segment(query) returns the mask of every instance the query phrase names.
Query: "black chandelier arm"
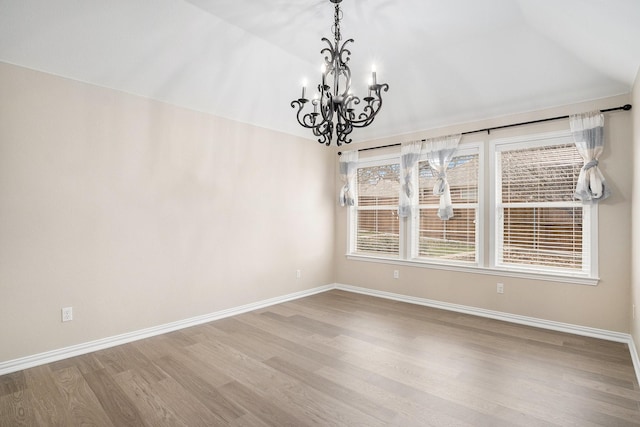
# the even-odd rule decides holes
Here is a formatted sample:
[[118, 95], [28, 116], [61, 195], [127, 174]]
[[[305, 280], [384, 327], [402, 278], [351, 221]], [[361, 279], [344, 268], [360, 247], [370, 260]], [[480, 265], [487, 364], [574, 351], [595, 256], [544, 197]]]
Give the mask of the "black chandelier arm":
[[[362, 111], [358, 115], [356, 120], [356, 114], [352, 108], [341, 108], [336, 112], [345, 122], [350, 122], [352, 127], [357, 128], [362, 128], [371, 124], [378, 113], [381, 110], [383, 101], [380, 92], [381, 90], [388, 91], [388, 84], [376, 84], [370, 86], [374, 92], [375, 96], [367, 97], [363, 100], [367, 102]], [[348, 106], [352, 103], [356, 105], [360, 103], [360, 99], [353, 96], [348, 96], [345, 100], [345, 106]]]
[[321, 125], [327, 121], [325, 118], [321, 123], [316, 123], [316, 118], [322, 114], [316, 112], [308, 113], [303, 114], [303, 109], [305, 104], [309, 100], [300, 98], [302, 99], [295, 100], [291, 102], [292, 108], [298, 108], [296, 115], [296, 119], [300, 125], [306, 128], [313, 129]]
[[322, 144], [325, 144], [326, 146], [330, 146], [332, 138], [333, 132], [333, 122], [328, 121], [318, 126], [313, 128], [314, 135], [319, 137], [317, 141]]
[[319, 53], [324, 54], [328, 53], [330, 55], [324, 57], [325, 64], [328, 66], [327, 71], [328, 74], [330, 65], [333, 70], [333, 66], [334, 60], [336, 56], [336, 49], [333, 44], [330, 40], [324, 37], [320, 40], [327, 43], [330, 47], [324, 47]]
[[385, 83], [381, 83], [383, 84], [375, 84], [371, 85], [372, 89], [373, 90], [374, 90], [376, 94], [380, 97], [380, 91], [382, 90], [385, 92], [387, 92], [389, 88], [389, 85]]
[[344, 120], [350, 122], [354, 120], [356, 116], [355, 111], [354, 105], [356, 106], [360, 104], [361, 100], [357, 97], [353, 95], [349, 94], [345, 99], [344, 104], [344, 108], [340, 112]]
[[[357, 116], [357, 120], [355, 111], [347, 112], [349, 115], [348, 120], [352, 125], [354, 127], [360, 128], [368, 126], [373, 120], [377, 114], [380, 110], [381, 106], [381, 102], [377, 102], [373, 101], [364, 106], [362, 111]], [[343, 117], [345, 117], [345, 113], [341, 112]], [[373, 102], [375, 102], [376, 107], [374, 107]]]
[[358, 120], [353, 120], [357, 123], [364, 122], [374, 118], [380, 110], [382, 106], [382, 98], [375, 98], [373, 99], [367, 100], [367, 104], [363, 108], [363, 112], [358, 115]]
[[[350, 59], [351, 51], [345, 47], [349, 43], [353, 43], [355, 39], [348, 39], [343, 43], [338, 52], [338, 60], [339, 58], [341, 66], [346, 66], [347, 63]], [[346, 57], [343, 56], [346, 55]]]
[[336, 132], [338, 137], [336, 143], [337, 146], [341, 146], [343, 143], [348, 144], [352, 142], [352, 138], [348, 138], [353, 130], [352, 122], [348, 121], [342, 122], [342, 121], [339, 115], [339, 121], [336, 127]]
[[302, 126], [306, 128], [312, 128], [315, 126], [312, 119], [311, 113], [301, 114], [305, 104], [308, 100], [304, 99], [298, 99], [300, 100], [295, 100], [291, 102], [292, 109], [298, 107], [298, 112], [297, 110], [296, 116], [298, 123]]
[[[320, 100], [313, 100], [312, 103], [320, 104], [320, 113], [315, 112], [303, 114], [304, 105], [310, 100], [301, 98], [291, 102], [292, 108], [298, 108], [296, 116], [298, 123], [305, 128], [312, 129], [314, 135], [318, 137], [318, 142], [329, 146], [331, 143], [334, 126], [332, 120], [333, 114], [330, 105], [321, 105]], [[318, 116], [322, 117], [322, 121], [316, 124], [316, 121]]]
[[303, 108], [304, 108], [304, 104], [309, 100], [307, 100], [303, 98], [299, 98], [301, 99], [293, 100], [290, 104], [292, 108], [298, 108], [298, 110], [296, 114], [296, 118], [299, 124], [304, 127], [309, 127], [305, 125], [304, 121], [300, 119], [300, 114]]
[[[324, 92], [324, 94], [316, 101], [320, 108], [320, 114], [322, 117], [322, 121], [317, 124], [316, 128], [320, 128], [320, 126], [325, 126], [326, 129], [331, 129], [331, 133], [333, 131], [334, 107], [332, 103], [331, 96], [328, 92]], [[331, 140], [331, 135], [329, 135], [329, 143]], [[322, 101], [325, 100], [325, 102]]]

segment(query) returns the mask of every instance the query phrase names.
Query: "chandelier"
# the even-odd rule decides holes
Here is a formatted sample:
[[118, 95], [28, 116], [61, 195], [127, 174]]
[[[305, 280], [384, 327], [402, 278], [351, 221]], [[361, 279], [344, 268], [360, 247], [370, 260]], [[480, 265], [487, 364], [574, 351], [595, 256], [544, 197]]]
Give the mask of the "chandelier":
[[[298, 107], [297, 120], [301, 126], [311, 129], [319, 142], [329, 146], [335, 133], [337, 146], [348, 144], [353, 141], [349, 136], [354, 128], [362, 128], [370, 125], [382, 107], [382, 100], [381, 91], [388, 91], [388, 84], [377, 82], [375, 67], [372, 71], [371, 80], [368, 85], [368, 96], [362, 99], [364, 103], [359, 113], [355, 111], [361, 103], [361, 99], [351, 93], [351, 71], [348, 65], [351, 53], [347, 46], [354, 39], [349, 39], [340, 45], [341, 38], [340, 25], [342, 14], [339, 5], [342, 0], [330, 0], [335, 6], [333, 31], [335, 43], [323, 37], [322, 41], [327, 43], [328, 47], [323, 48], [320, 53], [325, 55], [321, 73], [321, 83], [317, 86], [318, 91], [312, 100], [306, 98], [306, 84], [303, 82], [301, 98], [291, 102], [292, 109]], [[305, 109], [306, 104], [310, 102], [310, 108]]]

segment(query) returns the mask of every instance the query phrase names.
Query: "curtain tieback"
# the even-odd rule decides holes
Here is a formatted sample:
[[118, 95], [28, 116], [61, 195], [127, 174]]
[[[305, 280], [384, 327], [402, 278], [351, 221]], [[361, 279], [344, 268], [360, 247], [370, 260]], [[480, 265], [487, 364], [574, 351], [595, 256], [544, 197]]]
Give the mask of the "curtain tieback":
[[599, 162], [597, 161], [599, 160], [595, 159], [584, 164], [583, 168], [581, 168], [585, 171], [586, 171], [594, 167], [597, 167]]
[[446, 174], [442, 173], [440, 173], [436, 182], [433, 188], [433, 195], [440, 195], [444, 194], [446, 186]]
[[346, 184], [341, 188], [340, 195], [340, 199], [342, 206], [353, 206], [355, 205], [355, 201], [351, 196], [351, 190], [348, 184]]
[[403, 184], [402, 187], [404, 194], [406, 194], [407, 197], [411, 198], [411, 197], [413, 193], [413, 187], [411, 183], [412, 182], [407, 182]]
[[402, 190], [407, 197], [411, 198], [412, 194], [413, 194], [412, 175], [411, 171], [409, 171], [405, 174], [404, 178], [404, 182], [402, 185]]

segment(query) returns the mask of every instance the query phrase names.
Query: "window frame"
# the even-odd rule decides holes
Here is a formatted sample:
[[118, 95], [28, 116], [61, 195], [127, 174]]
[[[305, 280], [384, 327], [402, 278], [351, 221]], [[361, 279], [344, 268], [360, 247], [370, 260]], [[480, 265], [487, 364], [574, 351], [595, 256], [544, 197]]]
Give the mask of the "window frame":
[[[449, 260], [432, 257], [419, 256], [418, 244], [419, 246], [420, 209], [429, 205], [419, 204], [419, 168], [420, 163], [429, 161], [427, 155], [421, 155], [414, 168], [413, 179], [414, 188], [418, 189], [415, 193], [413, 202], [416, 207], [408, 221], [409, 236], [407, 244], [409, 248], [408, 254], [410, 259], [417, 262], [429, 264], [459, 266], [478, 267], [483, 265], [483, 251], [481, 247], [484, 237], [483, 228], [484, 214], [483, 204], [484, 202], [484, 187], [483, 183], [484, 169], [484, 159], [482, 147], [480, 142], [470, 142], [459, 145], [454, 157], [473, 155], [478, 155], [477, 198], [477, 203], [453, 203], [453, 209], [461, 209], [460, 205], [475, 205], [475, 257], [475, 261], [463, 261]], [[429, 206], [430, 209], [437, 208], [437, 205]]]
[[[356, 252], [357, 246], [357, 242], [359, 202], [359, 193], [358, 172], [356, 171], [354, 198], [355, 202], [353, 206], [348, 206], [348, 240], [347, 255], [352, 256], [372, 258], [376, 259], [395, 260], [403, 259], [404, 255], [404, 244], [403, 240], [404, 232], [404, 221], [399, 220], [399, 238], [398, 255], [383, 255], [372, 253]], [[380, 166], [400, 164], [400, 156], [393, 154], [359, 159], [357, 169]], [[364, 210], [383, 210], [368, 207]], [[397, 205], [394, 205], [395, 209], [397, 210]], [[383, 209], [388, 210], [388, 206]]]
[[[421, 258], [413, 257], [412, 238], [413, 217], [399, 220], [399, 257], [389, 257], [372, 254], [354, 253], [357, 211], [356, 206], [348, 207], [345, 212], [347, 225], [346, 259], [350, 260], [443, 270], [503, 277], [522, 278], [537, 281], [544, 281], [594, 286], [598, 285], [598, 208], [597, 204], [583, 206], [585, 210], [590, 209], [590, 241], [591, 269], [590, 274], [569, 274], [565, 271], [541, 271], [537, 268], [525, 269], [514, 268], [496, 265], [495, 249], [496, 245], [495, 234], [496, 216], [494, 207], [496, 194], [496, 147], [528, 142], [543, 144], [555, 138], [567, 138], [572, 142], [571, 134], [569, 130], [549, 133], [535, 133], [514, 137], [494, 139], [484, 139], [460, 143], [458, 155], [466, 150], [476, 148], [479, 157], [478, 180], [478, 215], [476, 231], [477, 264], [444, 262], [435, 258]], [[363, 167], [399, 163], [401, 155], [399, 147], [396, 151], [373, 156], [361, 157], [358, 162], [358, 168]], [[417, 189], [418, 166], [417, 161], [414, 177]], [[423, 161], [422, 155], [419, 161]]]
[[530, 149], [558, 145], [575, 144], [570, 131], [557, 132], [527, 135], [517, 137], [489, 140], [490, 160], [489, 164], [490, 170], [490, 190], [489, 241], [489, 268], [501, 271], [550, 277], [558, 276], [586, 284], [597, 284], [598, 279], [598, 204], [583, 204], [578, 200], [574, 200], [571, 206], [582, 206], [583, 260], [585, 255], [589, 257], [587, 269], [572, 271], [568, 269], [556, 268], [530, 264], [508, 264], [500, 262], [500, 248], [503, 235], [503, 227], [498, 216], [502, 206], [501, 196], [502, 180], [499, 156], [500, 152], [524, 149]]

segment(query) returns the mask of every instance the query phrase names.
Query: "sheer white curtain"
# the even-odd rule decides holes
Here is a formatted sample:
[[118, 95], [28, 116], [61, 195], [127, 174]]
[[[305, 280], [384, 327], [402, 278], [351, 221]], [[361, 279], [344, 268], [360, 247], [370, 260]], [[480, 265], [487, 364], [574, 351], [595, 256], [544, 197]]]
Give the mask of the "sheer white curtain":
[[584, 161], [584, 165], [581, 170], [578, 179], [574, 196], [578, 199], [588, 203], [596, 203], [607, 198], [610, 194], [610, 190], [598, 165], [598, 160], [604, 149], [604, 118], [602, 113], [596, 111], [570, 116], [570, 124], [571, 130], [576, 147]]
[[401, 168], [400, 172], [401, 176], [401, 187], [400, 192], [398, 213], [401, 218], [410, 217], [413, 209], [414, 198], [413, 197], [414, 192], [413, 183], [413, 172], [420, 157], [422, 145], [422, 141], [413, 141], [401, 144], [401, 157], [400, 164]]
[[340, 178], [342, 179], [343, 185], [340, 192], [339, 199], [340, 206], [355, 206], [355, 192], [358, 156], [358, 150], [354, 150], [343, 152], [340, 158], [339, 165]]
[[438, 177], [433, 188], [433, 195], [440, 195], [440, 203], [438, 213], [438, 217], [443, 220], [448, 220], [454, 217], [449, 185], [447, 181], [446, 171], [455, 153], [462, 135], [458, 134], [438, 138], [428, 139], [425, 143], [425, 152], [430, 166]]

